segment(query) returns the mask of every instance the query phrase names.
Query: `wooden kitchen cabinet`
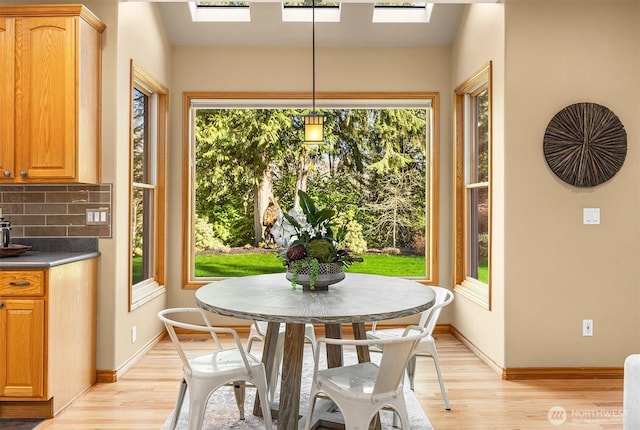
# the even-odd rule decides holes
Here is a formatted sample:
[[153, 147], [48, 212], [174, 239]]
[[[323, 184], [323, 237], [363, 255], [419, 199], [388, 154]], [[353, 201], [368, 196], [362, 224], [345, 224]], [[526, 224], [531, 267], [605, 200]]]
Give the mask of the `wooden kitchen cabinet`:
[[105, 27], [88, 9], [81, 5], [27, 6], [0, 6], [0, 66], [3, 72], [0, 76], [0, 183], [100, 183], [101, 121], [101, 34]]
[[22, 270], [0, 270], [0, 418], [49, 418], [53, 416], [88, 388], [95, 383], [97, 266], [97, 257], [44, 269]]

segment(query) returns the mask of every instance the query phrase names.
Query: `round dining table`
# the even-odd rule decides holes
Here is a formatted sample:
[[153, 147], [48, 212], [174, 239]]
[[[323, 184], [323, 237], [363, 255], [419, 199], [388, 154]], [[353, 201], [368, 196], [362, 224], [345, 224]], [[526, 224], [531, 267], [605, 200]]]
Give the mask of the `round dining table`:
[[[271, 374], [274, 361], [279, 325], [286, 323], [279, 404], [273, 411], [278, 420], [278, 428], [297, 429], [300, 415], [299, 407], [304, 343], [304, 331], [306, 323], [325, 324], [325, 336], [331, 338], [342, 338], [341, 324], [346, 323], [352, 324], [355, 339], [366, 339], [365, 323], [403, 317], [417, 314], [432, 307], [436, 296], [432, 289], [416, 281], [402, 278], [376, 275], [347, 273], [345, 279], [329, 287], [328, 291], [305, 291], [299, 286], [294, 290], [284, 273], [230, 278], [209, 283], [199, 288], [195, 295], [197, 305], [206, 310], [222, 315], [244, 319], [268, 321], [268, 326], [262, 358], [267, 374]], [[327, 360], [329, 367], [342, 366], [342, 351], [339, 346], [327, 345]], [[369, 361], [369, 351], [365, 348], [359, 348], [358, 357], [360, 362]], [[253, 413], [260, 416], [259, 402], [255, 403]]]

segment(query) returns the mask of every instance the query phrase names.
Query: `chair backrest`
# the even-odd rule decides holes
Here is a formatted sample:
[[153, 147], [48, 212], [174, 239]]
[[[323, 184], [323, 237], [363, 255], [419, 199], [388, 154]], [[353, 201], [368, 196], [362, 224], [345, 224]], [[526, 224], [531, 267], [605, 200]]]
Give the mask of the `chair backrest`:
[[[234, 338], [236, 345], [240, 352], [246, 368], [249, 372], [249, 363], [247, 359], [239, 337], [236, 331], [230, 328], [213, 327], [210, 323], [204, 310], [199, 308], [170, 308], [158, 312], [158, 318], [163, 322], [176, 350], [182, 361], [185, 368], [190, 372], [192, 371], [187, 354], [185, 352], [175, 331], [176, 327], [194, 332], [210, 333], [215, 343], [217, 350], [221, 351], [226, 348], [220, 343], [217, 334], [220, 333], [231, 334]], [[175, 316], [180, 316], [184, 319], [189, 314], [200, 314], [204, 325], [197, 325], [183, 321]]]
[[314, 373], [317, 372], [318, 364], [320, 360], [318, 354], [322, 350], [321, 343], [342, 345], [363, 346], [378, 346], [382, 347], [382, 355], [377, 378], [372, 393], [373, 400], [378, 396], [387, 395], [394, 392], [402, 381], [404, 377], [404, 372], [408, 361], [421, 339], [428, 334], [425, 328], [417, 326], [410, 326], [405, 329], [403, 336], [383, 339], [371, 339], [361, 340], [320, 338], [317, 342], [315, 365]]
[[408, 326], [402, 337], [386, 340], [382, 342], [378, 340], [371, 343], [383, 347], [378, 376], [374, 387], [373, 394], [374, 399], [378, 395], [395, 391], [403, 379], [405, 370], [409, 359], [413, 354], [420, 340], [429, 334], [426, 329], [418, 326]]
[[422, 313], [418, 325], [425, 328], [428, 336], [432, 334], [442, 309], [453, 301], [454, 295], [452, 291], [442, 287], [431, 286], [435, 294], [435, 301], [433, 306]]

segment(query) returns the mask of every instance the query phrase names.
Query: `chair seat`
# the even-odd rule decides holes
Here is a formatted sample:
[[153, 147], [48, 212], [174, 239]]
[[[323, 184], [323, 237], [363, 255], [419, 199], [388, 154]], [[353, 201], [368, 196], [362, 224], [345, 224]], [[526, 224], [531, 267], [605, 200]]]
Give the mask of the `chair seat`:
[[[244, 369], [245, 365], [240, 352], [238, 349], [228, 349], [222, 351], [211, 353], [203, 354], [191, 357], [189, 361], [193, 375], [202, 374], [208, 374], [215, 373], [221, 375], [230, 371], [237, 372], [238, 369]], [[249, 353], [245, 355], [251, 367], [256, 366], [261, 366], [261, 361]]]
[[318, 372], [318, 380], [322, 388], [327, 384], [332, 384], [345, 391], [359, 395], [372, 394], [379, 368], [375, 363], [366, 362], [347, 366], [326, 369]]

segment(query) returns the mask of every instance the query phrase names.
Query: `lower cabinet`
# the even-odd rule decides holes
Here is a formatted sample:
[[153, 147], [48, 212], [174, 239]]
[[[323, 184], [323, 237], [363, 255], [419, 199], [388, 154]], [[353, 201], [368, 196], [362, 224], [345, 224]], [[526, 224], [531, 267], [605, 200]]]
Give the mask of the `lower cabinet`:
[[0, 270], [0, 418], [51, 418], [95, 382], [97, 257], [45, 269], [31, 270]]
[[2, 366], [0, 370], [0, 396], [7, 397], [41, 397], [45, 394], [43, 390], [44, 364], [44, 338], [45, 334], [44, 313], [44, 299], [9, 299], [0, 301], [0, 357], [0, 362]]

